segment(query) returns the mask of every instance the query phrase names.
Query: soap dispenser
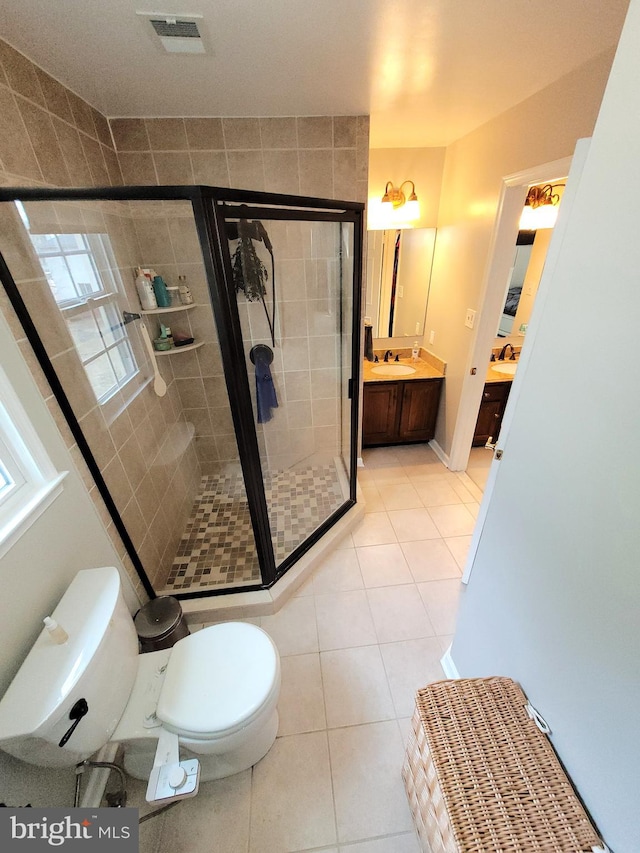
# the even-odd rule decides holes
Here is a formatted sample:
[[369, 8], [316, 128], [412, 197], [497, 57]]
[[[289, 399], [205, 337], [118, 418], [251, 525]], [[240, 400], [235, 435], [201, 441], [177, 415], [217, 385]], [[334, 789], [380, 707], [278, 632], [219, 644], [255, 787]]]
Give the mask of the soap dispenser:
[[373, 362], [374, 358], [373, 351], [372, 326], [368, 324], [365, 324], [364, 329], [365, 336], [364, 341], [364, 346], [365, 356], [368, 361]]
[[414, 362], [419, 360], [420, 350], [418, 341], [414, 341], [412, 351], [412, 359]]

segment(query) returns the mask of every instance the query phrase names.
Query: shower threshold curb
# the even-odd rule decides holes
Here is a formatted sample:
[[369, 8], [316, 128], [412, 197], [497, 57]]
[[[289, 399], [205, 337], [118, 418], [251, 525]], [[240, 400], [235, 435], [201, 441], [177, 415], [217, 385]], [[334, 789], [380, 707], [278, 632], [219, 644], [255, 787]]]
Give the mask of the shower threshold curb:
[[188, 623], [193, 630], [211, 622], [250, 618], [275, 614], [288, 601], [308, 578], [317, 566], [364, 517], [365, 505], [359, 500], [295, 565], [269, 589], [235, 593], [207, 598], [181, 600], [182, 609]]

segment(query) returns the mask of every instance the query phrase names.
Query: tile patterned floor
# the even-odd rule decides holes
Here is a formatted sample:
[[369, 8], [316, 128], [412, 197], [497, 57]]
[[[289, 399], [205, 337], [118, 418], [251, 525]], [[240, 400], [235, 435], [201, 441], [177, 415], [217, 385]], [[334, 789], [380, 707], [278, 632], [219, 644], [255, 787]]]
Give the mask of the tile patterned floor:
[[[200, 489], [165, 584], [166, 592], [215, 586], [234, 586], [259, 582], [260, 574], [242, 474], [231, 472], [202, 478]], [[331, 463], [273, 473], [264, 477], [276, 562], [280, 562], [345, 501], [335, 464]]]
[[[280, 651], [282, 667], [279, 735], [271, 751], [253, 769], [224, 780], [203, 784], [199, 795], [141, 826], [141, 853], [297, 853], [302, 850], [329, 853], [418, 853], [419, 849], [409, 813], [400, 774], [415, 689], [443, 676], [440, 660], [452, 640], [462, 569], [481, 492], [466, 476], [449, 473], [426, 445], [394, 449], [366, 450], [359, 476], [368, 505], [364, 521], [322, 564], [277, 614], [253, 620], [272, 636]], [[142, 783], [132, 793], [131, 805], [144, 800]]]

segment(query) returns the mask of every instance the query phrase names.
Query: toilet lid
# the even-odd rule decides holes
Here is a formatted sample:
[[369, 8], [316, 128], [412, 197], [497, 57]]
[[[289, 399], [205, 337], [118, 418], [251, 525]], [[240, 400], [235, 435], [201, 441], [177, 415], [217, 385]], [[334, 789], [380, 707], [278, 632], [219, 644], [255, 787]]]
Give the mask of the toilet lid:
[[171, 652], [156, 712], [159, 719], [176, 731], [204, 737], [215, 735], [234, 728], [248, 720], [258, 711], [270, 695], [279, 676], [279, 659], [277, 651], [270, 637], [261, 629], [249, 623], [229, 622], [205, 628], [178, 641]]

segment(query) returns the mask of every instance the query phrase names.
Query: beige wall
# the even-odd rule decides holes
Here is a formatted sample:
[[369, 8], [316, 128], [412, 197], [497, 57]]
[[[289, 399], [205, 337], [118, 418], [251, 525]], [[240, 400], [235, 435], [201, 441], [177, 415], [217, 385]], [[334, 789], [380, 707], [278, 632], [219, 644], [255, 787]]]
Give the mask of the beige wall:
[[519, 171], [572, 155], [577, 139], [591, 135], [613, 57], [612, 50], [602, 54], [562, 79], [494, 119], [447, 148], [438, 222], [438, 232], [425, 337], [433, 330], [436, 336], [432, 349], [447, 362], [445, 393], [438, 421], [436, 440], [445, 453], [449, 453], [456, 423], [463, 381], [468, 367], [474, 332], [464, 326], [466, 308], [482, 309], [484, 279], [503, 178]]
[[[416, 221], [414, 227], [431, 228], [437, 225], [446, 148], [438, 148], [413, 148], [371, 149], [369, 156], [369, 182], [368, 193], [369, 211], [375, 210], [384, 193], [387, 182], [391, 180], [396, 187], [406, 180], [414, 181], [416, 193], [420, 203], [420, 219]], [[374, 227], [375, 223], [370, 221], [367, 227]]]

